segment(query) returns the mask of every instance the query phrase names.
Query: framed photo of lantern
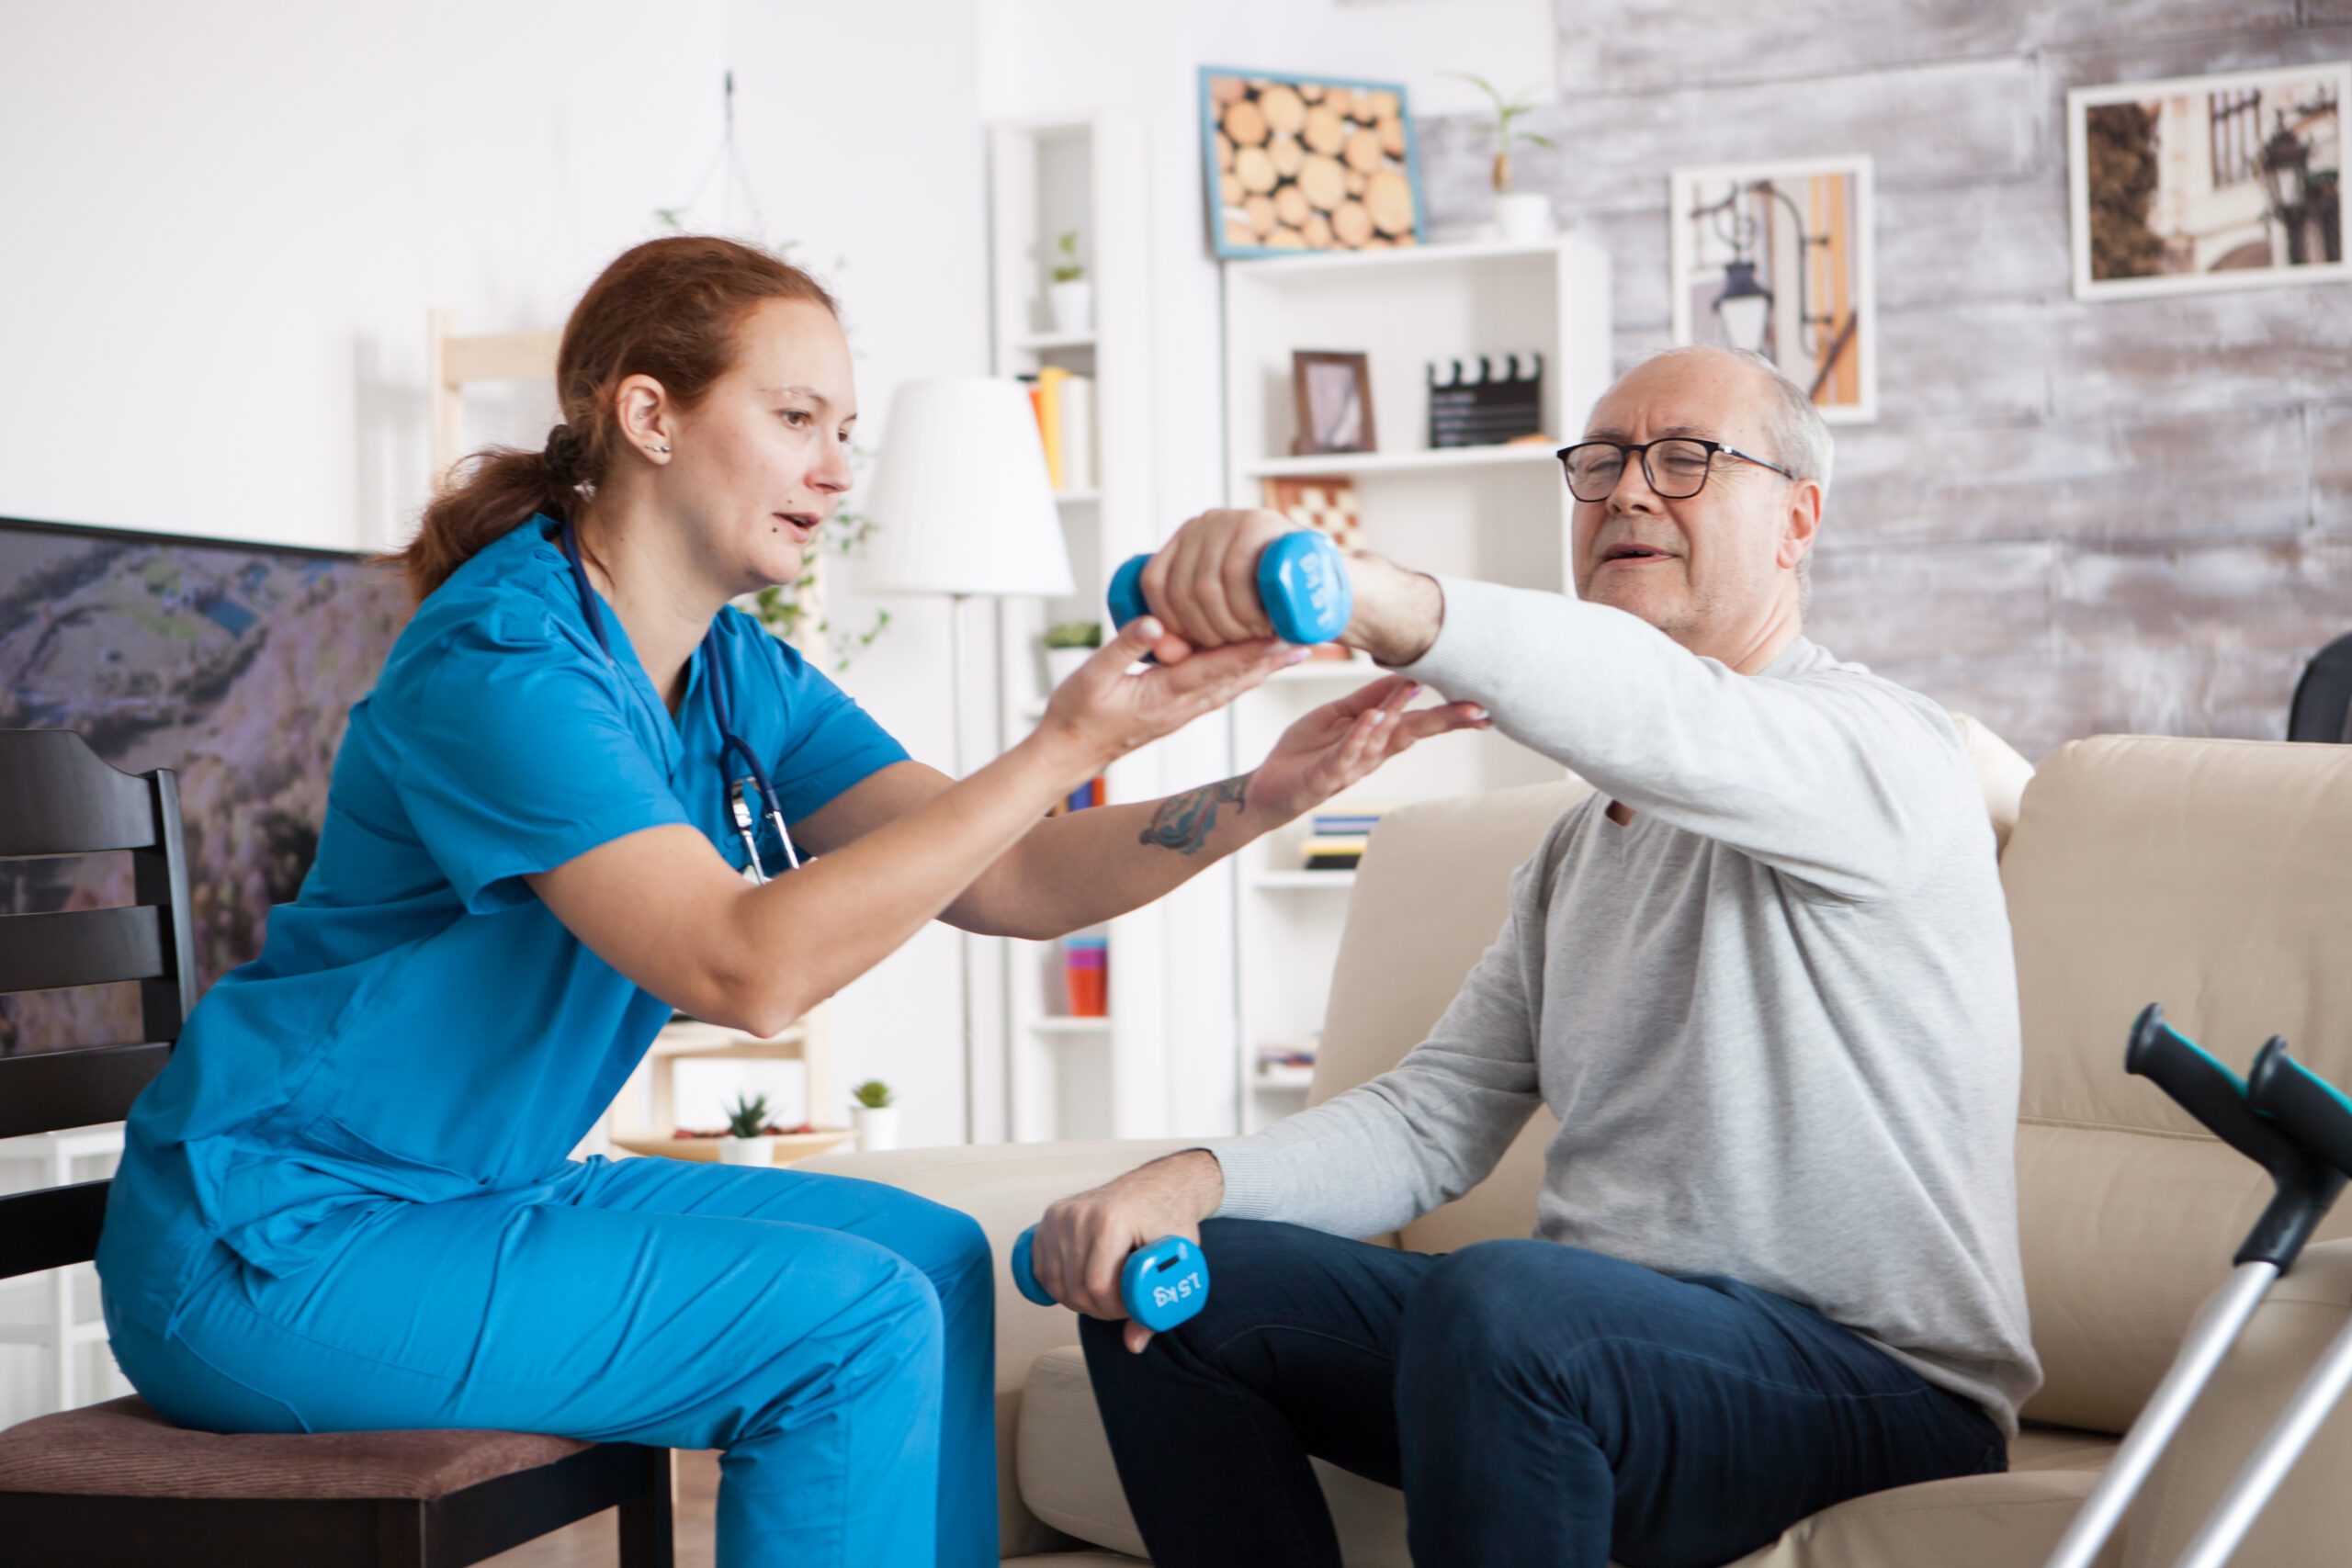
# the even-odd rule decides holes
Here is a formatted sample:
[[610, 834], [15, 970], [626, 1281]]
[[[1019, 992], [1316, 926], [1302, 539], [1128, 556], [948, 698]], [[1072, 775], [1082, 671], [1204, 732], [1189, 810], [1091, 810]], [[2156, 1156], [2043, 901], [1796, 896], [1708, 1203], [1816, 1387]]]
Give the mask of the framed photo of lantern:
[[1417, 145], [1404, 85], [1396, 84], [1258, 73], [1213, 66], [1200, 68], [1199, 78], [1209, 227], [1214, 253], [1221, 258], [1252, 257], [1306, 251], [1363, 251], [1419, 244], [1425, 231]]
[[1865, 154], [1672, 171], [1669, 181], [1672, 334], [1674, 343], [1711, 344], [1761, 353], [1798, 384], [1830, 423], [1866, 423], [1875, 418], [1877, 397], [1871, 160]]
[[2351, 274], [2341, 199], [2345, 101], [2352, 93], [2352, 63], [2339, 62], [2073, 89], [2067, 106], [2074, 294], [2086, 300], [2346, 280]]

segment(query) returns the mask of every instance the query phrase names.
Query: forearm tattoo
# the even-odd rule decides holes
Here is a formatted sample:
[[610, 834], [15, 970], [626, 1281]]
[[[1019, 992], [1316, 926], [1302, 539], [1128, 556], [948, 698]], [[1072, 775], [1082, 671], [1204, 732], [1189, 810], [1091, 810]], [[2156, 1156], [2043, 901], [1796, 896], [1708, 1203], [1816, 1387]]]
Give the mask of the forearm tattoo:
[[1139, 836], [1138, 842], [1194, 855], [1204, 847], [1215, 827], [1221, 805], [1232, 804], [1237, 815], [1245, 810], [1248, 775], [1241, 775], [1171, 796], [1161, 802], [1146, 829]]

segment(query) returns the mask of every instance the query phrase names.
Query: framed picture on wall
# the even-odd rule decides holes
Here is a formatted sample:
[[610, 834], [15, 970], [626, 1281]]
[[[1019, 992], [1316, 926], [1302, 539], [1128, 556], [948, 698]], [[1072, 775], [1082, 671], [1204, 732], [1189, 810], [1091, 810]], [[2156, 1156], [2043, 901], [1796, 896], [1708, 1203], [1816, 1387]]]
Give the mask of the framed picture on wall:
[[1417, 146], [1403, 85], [1202, 67], [1198, 76], [1212, 250], [1222, 259], [1314, 250], [1354, 251], [1419, 244], [1424, 227]]
[[1673, 171], [1670, 176], [1670, 263], [1673, 341], [1747, 349], [1763, 354], [1804, 388], [1830, 423], [1863, 423], [1875, 419], [1877, 397], [1871, 161], [1858, 155]]
[[2339, 180], [2344, 166], [2343, 105], [2352, 90], [2352, 62], [2336, 62], [2080, 88], [2067, 96], [2074, 293], [2086, 300], [2343, 280], [2348, 276]]
[[1297, 428], [1293, 455], [1371, 452], [1376, 449], [1367, 354], [1360, 352], [1295, 351], [1293, 355], [1293, 389]]

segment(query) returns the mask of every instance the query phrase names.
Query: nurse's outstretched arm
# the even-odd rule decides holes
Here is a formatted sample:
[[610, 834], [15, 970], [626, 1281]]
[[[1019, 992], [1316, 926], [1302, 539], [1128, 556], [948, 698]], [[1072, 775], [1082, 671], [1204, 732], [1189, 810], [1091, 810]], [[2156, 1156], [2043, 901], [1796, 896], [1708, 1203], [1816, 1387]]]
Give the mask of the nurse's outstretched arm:
[[1129, 626], [1054, 694], [1036, 730], [1005, 754], [900, 817], [761, 887], [745, 883], [700, 832], [683, 824], [649, 829], [610, 841], [526, 880], [548, 908], [600, 958], [657, 997], [701, 1019], [763, 1035], [775, 1033], [876, 964], [942, 911], [1060, 797], [1119, 757], [1228, 702], [1295, 656], [1296, 651], [1272, 640], [1240, 643], [1130, 675], [1128, 671], [1161, 633], [1150, 616]]

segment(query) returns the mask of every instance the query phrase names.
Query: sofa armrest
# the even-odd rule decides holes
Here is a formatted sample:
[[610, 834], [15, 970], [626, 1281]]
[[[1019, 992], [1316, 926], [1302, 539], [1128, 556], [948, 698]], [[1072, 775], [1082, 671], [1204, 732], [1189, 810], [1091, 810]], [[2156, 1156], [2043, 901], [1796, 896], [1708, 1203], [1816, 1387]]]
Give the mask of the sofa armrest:
[[[2352, 1315], [2352, 1239], [2312, 1245], [2257, 1308], [2136, 1498], [2128, 1519], [2125, 1568], [2167, 1568], [2181, 1553], [2327, 1346]], [[2352, 1406], [2340, 1405], [2324, 1424], [2233, 1558], [2236, 1562], [2288, 1565], [2339, 1562], [2352, 1531], [2352, 1494], [2342, 1479], [2352, 1472]]]
[[1048, 1349], [1078, 1343], [1078, 1317], [1063, 1307], [1040, 1307], [1021, 1296], [1011, 1281], [1009, 1260], [1013, 1241], [1054, 1200], [1093, 1187], [1162, 1155], [1201, 1145], [1197, 1139], [1085, 1141], [961, 1146], [831, 1155], [796, 1164], [795, 1170], [883, 1182], [964, 1212], [981, 1224], [996, 1260], [996, 1415], [1001, 1540], [1003, 1556], [1013, 1556], [1048, 1544], [1016, 1489], [1013, 1444], [1021, 1397], [1032, 1365]]

